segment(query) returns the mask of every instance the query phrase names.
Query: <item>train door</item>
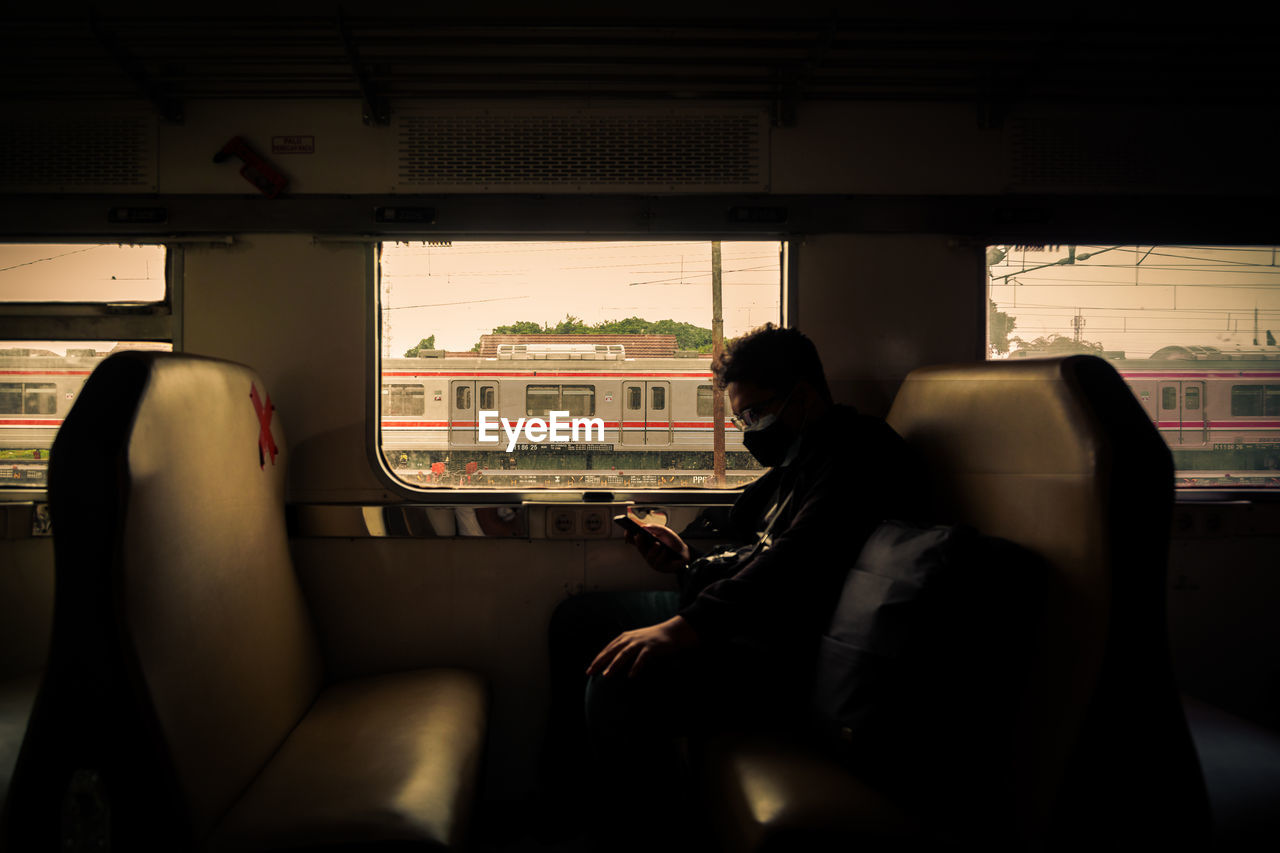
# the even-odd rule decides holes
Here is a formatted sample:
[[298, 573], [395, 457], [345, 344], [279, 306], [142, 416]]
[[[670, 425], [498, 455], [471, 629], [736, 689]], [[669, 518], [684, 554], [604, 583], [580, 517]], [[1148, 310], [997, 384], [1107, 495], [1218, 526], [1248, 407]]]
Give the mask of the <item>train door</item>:
[[449, 408], [449, 420], [448, 433], [450, 446], [474, 446], [476, 442], [477, 412], [477, 387], [480, 383], [475, 380], [455, 380], [450, 381]]
[[1160, 381], [1157, 390], [1158, 424], [1162, 435], [1171, 446], [1205, 446], [1208, 441], [1209, 425], [1205, 406], [1203, 381]]
[[669, 381], [632, 381], [623, 383], [622, 395], [621, 444], [625, 446], [669, 446], [671, 442], [671, 402]]

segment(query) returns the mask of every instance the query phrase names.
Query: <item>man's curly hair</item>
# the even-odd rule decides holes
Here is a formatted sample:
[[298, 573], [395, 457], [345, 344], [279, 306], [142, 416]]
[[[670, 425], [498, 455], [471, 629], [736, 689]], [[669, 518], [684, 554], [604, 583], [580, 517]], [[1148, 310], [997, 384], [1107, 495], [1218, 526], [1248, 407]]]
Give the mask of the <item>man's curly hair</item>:
[[814, 343], [798, 330], [778, 327], [770, 322], [742, 336], [727, 342], [725, 349], [711, 367], [718, 387], [723, 388], [732, 382], [746, 382], [781, 393], [789, 392], [801, 379], [807, 380], [826, 402], [831, 402], [831, 396], [820, 359]]

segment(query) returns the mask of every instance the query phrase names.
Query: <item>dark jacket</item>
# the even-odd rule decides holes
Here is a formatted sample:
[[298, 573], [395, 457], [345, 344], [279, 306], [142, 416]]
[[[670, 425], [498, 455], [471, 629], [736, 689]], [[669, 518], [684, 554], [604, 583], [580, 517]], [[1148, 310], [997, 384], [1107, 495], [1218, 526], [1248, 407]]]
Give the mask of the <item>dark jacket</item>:
[[[914, 485], [915, 468], [904, 442], [883, 420], [860, 414], [850, 406], [834, 405], [802, 434], [797, 455], [790, 465], [775, 467], [746, 488], [716, 533], [729, 539], [737, 549], [725, 548], [694, 560], [681, 576], [683, 616], [706, 643], [733, 642], [776, 652], [807, 654], [827, 624], [845, 576], [868, 536], [881, 520], [909, 516], [907, 496]], [[786, 502], [763, 543], [760, 539], [770, 508]]]

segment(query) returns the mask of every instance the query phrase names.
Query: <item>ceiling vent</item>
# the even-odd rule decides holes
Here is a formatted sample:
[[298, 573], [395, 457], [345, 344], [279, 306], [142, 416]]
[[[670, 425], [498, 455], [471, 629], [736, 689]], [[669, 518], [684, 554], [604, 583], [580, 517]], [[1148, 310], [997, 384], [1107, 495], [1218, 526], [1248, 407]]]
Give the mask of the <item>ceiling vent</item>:
[[148, 114], [126, 114], [59, 116], [35, 113], [24, 116], [11, 106], [5, 122], [0, 125], [0, 192], [81, 193], [156, 192], [156, 119]]
[[399, 154], [397, 192], [608, 192], [631, 191], [666, 192], [759, 192], [768, 190], [768, 113], [762, 109], [678, 109], [666, 108], [615, 110], [591, 109], [527, 110], [409, 111], [396, 115]]

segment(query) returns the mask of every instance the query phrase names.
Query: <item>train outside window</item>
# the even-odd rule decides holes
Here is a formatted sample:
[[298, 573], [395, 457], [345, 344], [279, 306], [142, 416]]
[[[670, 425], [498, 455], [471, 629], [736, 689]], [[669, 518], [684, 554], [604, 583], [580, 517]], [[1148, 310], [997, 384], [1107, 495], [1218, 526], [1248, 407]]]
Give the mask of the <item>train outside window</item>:
[[56, 410], [56, 385], [52, 383], [0, 383], [0, 414], [53, 414]]
[[711, 385], [701, 385], [697, 387], [696, 414], [701, 417], [711, 416], [713, 409], [713, 391]]
[[[716, 325], [724, 328], [721, 344], [767, 322], [781, 323], [785, 245], [778, 241], [438, 241], [382, 245], [378, 281], [379, 365], [383, 384], [436, 380], [453, 388], [451, 407], [424, 396], [425, 411], [408, 418], [392, 410], [385, 394], [376, 436], [387, 473], [408, 488], [735, 488], [756, 478], [761, 471], [728, 418], [714, 424], [710, 366]], [[723, 458], [715, 460], [715, 431], [724, 431]]]
[[[0, 245], [0, 301], [9, 313], [36, 328], [56, 316], [61, 340], [0, 340], [0, 485], [42, 487], [46, 484], [48, 458], [57, 432], [90, 373], [110, 353], [126, 349], [172, 349], [172, 343], [158, 339], [169, 335], [167, 300], [173, 283], [168, 280], [167, 248], [160, 245], [13, 243]], [[129, 341], [92, 339], [102, 317], [122, 304], [153, 306], [131, 320], [137, 328], [153, 332], [153, 339]]]
[[1280, 416], [1280, 385], [1262, 385], [1233, 385], [1231, 389], [1231, 415], [1243, 417], [1265, 417]]
[[425, 387], [421, 385], [392, 384], [383, 386], [383, 410], [385, 414], [398, 416], [421, 415], [425, 413]]
[[1122, 375], [1172, 451], [1179, 486], [1280, 487], [1280, 385], [1273, 384], [1280, 373], [1280, 246], [1147, 245], [1033, 246], [988, 245], [988, 358], [1033, 358], [1085, 353], [1108, 359]]

